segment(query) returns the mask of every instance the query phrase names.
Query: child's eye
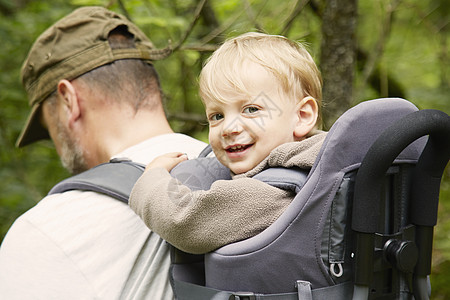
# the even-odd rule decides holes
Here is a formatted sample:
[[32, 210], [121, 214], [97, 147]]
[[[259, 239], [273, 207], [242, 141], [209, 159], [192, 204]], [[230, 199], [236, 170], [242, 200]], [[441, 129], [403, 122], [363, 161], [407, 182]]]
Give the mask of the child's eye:
[[243, 112], [246, 113], [252, 114], [257, 112], [261, 109], [255, 106], [250, 106], [245, 108], [244, 108]]
[[210, 121], [219, 121], [219, 120], [223, 119], [223, 115], [219, 113], [215, 113], [217, 114], [212, 114], [209, 118]]

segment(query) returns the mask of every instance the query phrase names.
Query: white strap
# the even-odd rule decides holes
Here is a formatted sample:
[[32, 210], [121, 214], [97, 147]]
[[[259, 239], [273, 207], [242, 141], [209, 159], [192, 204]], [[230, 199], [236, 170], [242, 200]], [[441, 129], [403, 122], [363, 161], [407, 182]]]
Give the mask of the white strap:
[[298, 293], [298, 299], [301, 300], [313, 300], [311, 288], [311, 283], [307, 281], [305, 281], [297, 280], [296, 285]]

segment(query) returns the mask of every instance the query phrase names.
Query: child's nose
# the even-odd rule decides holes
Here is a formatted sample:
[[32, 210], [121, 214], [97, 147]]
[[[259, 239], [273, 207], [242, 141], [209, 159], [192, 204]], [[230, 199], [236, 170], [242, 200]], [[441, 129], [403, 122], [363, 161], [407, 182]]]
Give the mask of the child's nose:
[[225, 137], [232, 135], [237, 135], [242, 132], [243, 128], [241, 121], [237, 118], [229, 122], [225, 122], [223, 125], [222, 136]]

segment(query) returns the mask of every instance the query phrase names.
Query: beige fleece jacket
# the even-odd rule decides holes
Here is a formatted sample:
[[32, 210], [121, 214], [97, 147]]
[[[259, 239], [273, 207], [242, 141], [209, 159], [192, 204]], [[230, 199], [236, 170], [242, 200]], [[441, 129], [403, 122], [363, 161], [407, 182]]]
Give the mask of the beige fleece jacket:
[[163, 168], [151, 169], [143, 174], [134, 187], [131, 194], [129, 203], [131, 208], [141, 217], [147, 226], [171, 244], [183, 251], [196, 254], [207, 253], [227, 244], [253, 236], [264, 230], [280, 216], [295, 196], [293, 192], [281, 190], [251, 177], [270, 167], [291, 167], [295, 166], [306, 169], [311, 168], [317, 156], [326, 134], [322, 132], [302, 141], [283, 144], [276, 148], [259, 164], [253, 169], [243, 174], [233, 176], [233, 180], [217, 180], [208, 191], [192, 191], [175, 179]]

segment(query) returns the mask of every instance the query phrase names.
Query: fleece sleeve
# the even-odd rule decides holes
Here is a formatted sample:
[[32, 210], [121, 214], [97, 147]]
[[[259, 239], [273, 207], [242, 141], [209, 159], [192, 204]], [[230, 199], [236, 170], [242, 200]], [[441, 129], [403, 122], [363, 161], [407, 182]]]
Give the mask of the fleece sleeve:
[[147, 171], [138, 181], [134, 187], [130, 199], [130, 206], [144, 221], [148, 227], [174, 246], [186, 252], [198, 254], [212, 251], [227, 244], [253, 236], [265, 229], [280, 216], [292, 199], [292, 194], [251, 178], [241, 178], [233, 180], [217, 180], [208, 191], [192, 191], [170, 175], [166, 170], [158, 168]]

